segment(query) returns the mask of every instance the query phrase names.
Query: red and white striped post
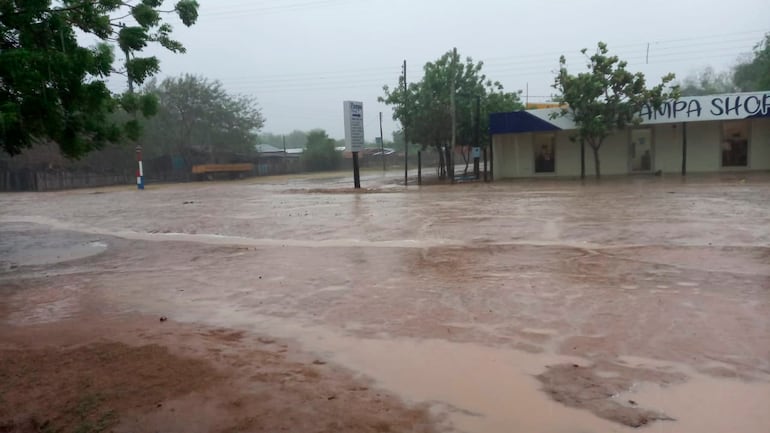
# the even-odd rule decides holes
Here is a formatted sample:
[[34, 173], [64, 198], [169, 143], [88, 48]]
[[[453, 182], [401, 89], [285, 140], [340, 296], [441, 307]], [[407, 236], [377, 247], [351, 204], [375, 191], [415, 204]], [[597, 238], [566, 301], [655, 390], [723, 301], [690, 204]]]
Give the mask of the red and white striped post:
[[137, 144], [136, 149], [136, 156], [138, 164], [137, 175], [137, 187], [140, 191], [144, 189], [143, 169], [142, 158], [142, 146]]

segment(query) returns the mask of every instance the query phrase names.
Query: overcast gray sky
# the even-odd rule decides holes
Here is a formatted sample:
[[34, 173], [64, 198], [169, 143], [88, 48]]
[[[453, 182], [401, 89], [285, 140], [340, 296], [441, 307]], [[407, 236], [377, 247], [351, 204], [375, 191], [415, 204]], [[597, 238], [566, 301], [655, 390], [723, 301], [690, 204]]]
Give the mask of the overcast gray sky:
[[365, 133], [368, 141], [379, 135], [377, 114], [383, 111], [385, 139], [400, 126], [391, 119], [391, 109], [377, 102], [384, 84], [396, 85], [403, 60], [407, 60], [408, 81], [420, 80], [424, 63], [436, 59], [455, 46], [462, 56], [484, 61], [487, 77], [502, 82], [508, 91], [529, 89], [529, 101], [548, 100], [559, 55], [566, 54], [571, 72], [585, 68], [579, 50], [605, 40], [612, 52], [629, 61], [629, 69], [644, 72], [652, 84], [669, 71], [681, 78], [711, 65], [718, 70], [727, 69], [743, 53], [748, 53], [770, 28], [770, 0], [654, 0], [640, 1], [606, 0], [478, 0], [474, 1], [362, 0], [201, 0], [199, 23], [188, 29], [175, 24], [175, 34], [189, 49], [183, 56], [159, 51], [162, 71], [159, 78], [189, 73], [220, 80], [229, 91], [256, 96], [266, 118], [265, 132], [287, 133], [295, 129], [323, 128], [336, 138], [343, 138], [342, 100], [363, 100], [365, 113]]

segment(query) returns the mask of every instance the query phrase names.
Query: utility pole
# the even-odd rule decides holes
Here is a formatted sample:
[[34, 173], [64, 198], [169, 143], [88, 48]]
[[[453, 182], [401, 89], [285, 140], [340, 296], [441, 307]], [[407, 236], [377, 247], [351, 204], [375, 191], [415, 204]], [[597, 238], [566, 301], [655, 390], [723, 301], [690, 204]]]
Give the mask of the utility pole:
[[[404, 163], [405, 164], [404, 171], [404, 185], [406, 186], [408, 182], [408, 140], [406, 120], [405, 118], [402, 125], [403, 129], [404, 143], [404, 156], [405, 154]], [[407, 79], [407, 64], [405, 59], [403, 65], [403, 81], [404, 99], [403, 103], [405, 108], [407, 105], [408, 92]]]
[[452, 184], [455, 181], [454, 176], [455, 172], [453, 159], [454, 159], [456, 140], [456, 124], [455, 87], [455, 64], [457, 53], [456, 48], [453, 48], [451, 65], [450, 70], [451, 79], [450, 84], [450, 99], [451, 121], [451, 126], [452, 130], [451, 135], [451, 148], [450, 157], [448, 163], [449, 164], [448, 171]]
[[649, 57], [650, 47], [650, 43], [647, 43], [647, 46], [645, 60], [645, 64], [649, 64]]
[[382, 160], [383, 172], [387, 171], [386, 170], [386, 163], [384, 149], [383, 129], [382, 128], [382, 112], [379, 112], [379, 121], [380, 133], [381, 155]]
[[287, 161], [286, 144], [285, 135], [282, 136], [283, 146], [283, 162], [284, 174], [287, 174]]
[[475, 99], [476, 105], [475, 115], [474, 148], [474, 174], [476, 179], [480, 179], [480, 155], [476, 152], [480, 152], [480, 141], [479, 143], [480, 135], [480, 97], [478, 94]]

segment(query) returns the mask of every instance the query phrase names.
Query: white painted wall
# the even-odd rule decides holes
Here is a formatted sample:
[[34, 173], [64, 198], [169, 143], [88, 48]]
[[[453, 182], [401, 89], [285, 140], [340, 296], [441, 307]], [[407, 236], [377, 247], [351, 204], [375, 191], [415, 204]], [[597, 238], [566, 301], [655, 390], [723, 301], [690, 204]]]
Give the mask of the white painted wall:
[[534, 164], [533, 157], [532, 133], [522, 133], [520, 134], [500, 134], [493, 137], [494, 176], [499, 179], [504, 178], [529, 177], [533, 176], [533, 168]]
[[[745, 168], [722, 168], [720, 145], [722, 138], [722, 125], [720, 121], [687, 122], [687, 139], [688, 143], [687, 166], [687, 173], [731, 171], [745, 171]], [[502, 134], [493, 136], [495, 178], [534, 177], [547, 177], [555, 174], [534, 174], [533, 133], [521, 133], [519, 134]], [[652, 172], [660, 170], [664, 173], [680, 173], [682, 161], [682, 139], [683, 125], [679, 123], [648, 125], [652, 130], [654, 147]], [[603, 175], [629, 174], [630, 130], [624, 130], [606, 139], [599, 152], [600, 156], [601, 170]], [[751, 119], [749, 161], [749, 169], [758, 170], [770, 170], [770, 118]], [[572, 131], [557, 131], [556, 136], [556, 176], [565, 177], [580, 176], [580, 145], [569, 140]], [[594, 175], [593, 150], [586, 144], [586, 175]]]
[[654, 156], [653, 171], [659, 170], [666, 174], [681, 173], [682, 157], [682, 134], [683, 128], [682, 124], [666, 124], [662, 125], [654, 125], [653, 130]]
[[695, 122], [687, 124], [687, 144], [688, 148], [687, 157], [687, 173], [710, 172], [716, 172], [721, 170], [721, 162], [720, 143], [722, 139], [722, 131], [721, 122]]
[[751, 169], [756, 170], [770, 170], [770, 118], [761, 118], [759, 119], [752, 119], [750, 133], [750, 139], [749, 164]]
[[[601, 172], [602, 175], [610, 175], [625, 174], [629, 172], [628, 158], [629, 156], [629, 141], [630, 139], [628, 131], [623, 131], [606, 138], [599, 151], [600, 156]], [[595, 174], [593, 151], [588, 145], [586, 152], [586, 166], [587, 174]]]
[[499, 134], [492, 137], [493, 155], [492, 154], [493, 163], [494, 177], [499, 179], [516, 177], [514, 174], [514, 168], [515, 162], [513, 148], [513, 144], [514, 134]]
[[573, 142], [569, 139], [571, 131], [558, 131], [556, 139], [555, 160], [556, 176], [580, 176], [580, 144]]

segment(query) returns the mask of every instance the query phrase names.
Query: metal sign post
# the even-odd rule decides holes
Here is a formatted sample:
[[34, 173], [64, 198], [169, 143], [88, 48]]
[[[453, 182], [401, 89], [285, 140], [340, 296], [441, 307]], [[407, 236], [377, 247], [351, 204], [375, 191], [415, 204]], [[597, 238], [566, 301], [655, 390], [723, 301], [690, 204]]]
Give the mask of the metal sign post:
[[354, 101], [344, 101], [343, 104], [346, 150], [352, 152], [354, 176], [354, 188], [360, 188], [360, 184], [359, 161], [358, 154], [363, 147], [364, 143], [363, 114], [363, 106], [362, 102]]
[[471, 147], [471, 155], [473, 159], [473, 163], [474, 175], [475, 179], [480, 179], [480, 169], [481, 147]]
[[138, 164], [137, 175], [137, 190], [144, 190], [143, 168], [142, 157], [142, 146], [137, 144], [136, 149], [136, 156]]

